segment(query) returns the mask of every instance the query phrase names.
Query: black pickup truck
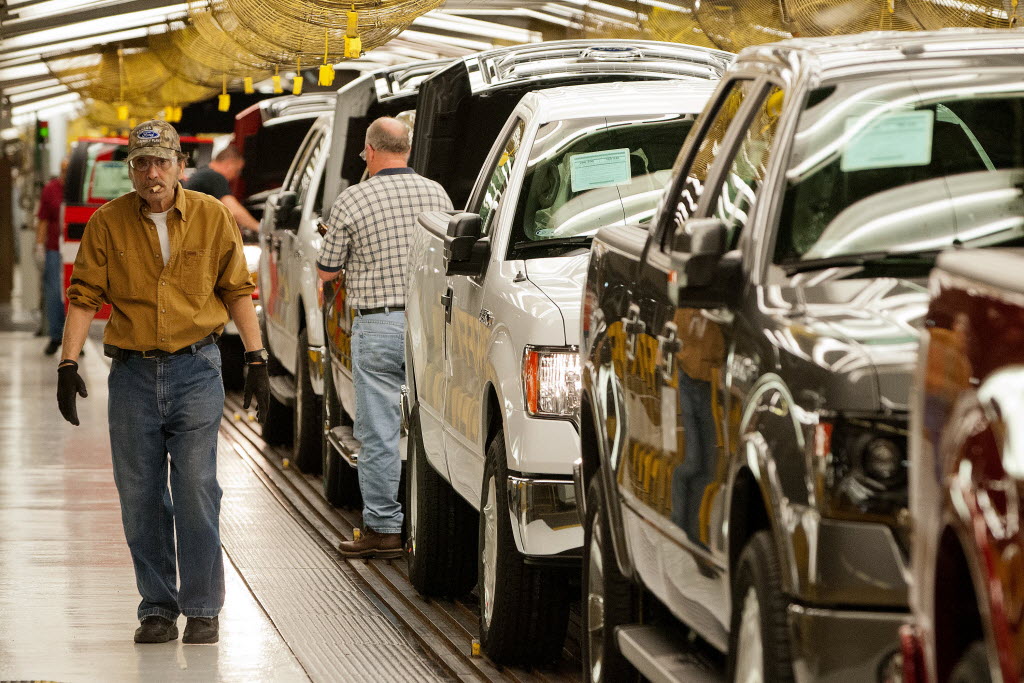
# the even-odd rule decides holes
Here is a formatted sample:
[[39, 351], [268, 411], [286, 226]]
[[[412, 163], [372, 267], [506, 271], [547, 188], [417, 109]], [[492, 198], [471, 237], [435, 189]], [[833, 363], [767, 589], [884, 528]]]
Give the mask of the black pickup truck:
[[686, 680], [680, 653], [694, 635], [725, 654], [733, 681], [873, 681], [899, 678], [898, 627], [906, 618], [908, 396], [927, 299], [926, 279], [938, 252], [947, 248], [1024, 244], [1024, 146], [1018, 143], [1024, 120], [1024, 37], [1007, 32], [965, 32], [794, 40], [742, 51], [688, 137], [651, 226], [606, 227], [594, 240], [581, 314], [581, 457], [574, 474], [585, 517], [583, 587], [584, 667], [588, 680], [624, 681], [638, 672], [653, 680]]

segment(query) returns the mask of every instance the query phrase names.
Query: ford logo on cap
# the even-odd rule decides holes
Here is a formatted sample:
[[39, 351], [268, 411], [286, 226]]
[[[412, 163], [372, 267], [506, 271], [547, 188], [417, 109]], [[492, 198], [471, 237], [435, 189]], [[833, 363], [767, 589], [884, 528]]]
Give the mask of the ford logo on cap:
[[137, 137], [141, 139], [149, 140], [154, 139], [158, 139], [160, 136], [159, 132], [152, 130], [143, 130], [138, 133]]

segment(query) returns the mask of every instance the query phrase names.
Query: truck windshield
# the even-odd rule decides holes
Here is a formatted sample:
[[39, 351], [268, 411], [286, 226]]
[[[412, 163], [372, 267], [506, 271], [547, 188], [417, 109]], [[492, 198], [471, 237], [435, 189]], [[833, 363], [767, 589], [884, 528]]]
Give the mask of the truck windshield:
[[[508, 259], [555, 256], [581, 246], [581, 241], [564, 239], [592, 235], [601, 227], [650, 221], [668, 179], [675, 159], [693, 121], [694, 115], [671, 114], [667, 115], [616, 117], [594, 117], [550, 122], [540, 127], [531, 151], [515, 217]], [[552, 239], [552, 249], [531, 248]]]
[[915, 78], [847, 81], [813, 91], [801, 116], [790, 160], [774, 261], [792, 271], [806, 271], [816, 262], [826, 268], [844, 257], [882, 253], [896, 255], [934, 253], [955, 246], [1024, 245], [1024, 88], [1020, 70], [982, 74], [925, 74]]

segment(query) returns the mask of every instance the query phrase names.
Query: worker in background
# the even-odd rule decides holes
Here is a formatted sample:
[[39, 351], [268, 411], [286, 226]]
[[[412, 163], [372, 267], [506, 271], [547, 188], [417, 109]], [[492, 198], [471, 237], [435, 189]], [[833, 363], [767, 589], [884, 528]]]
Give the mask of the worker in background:
[[240, 174], [246, 162], [235, 145], [229, 145], [218, 153], [206, 168], [198, 169], [182, 185], [187, 189], [202, 192], [219, 200], [227, 207], [241, 229], [244, 237], [257, 237], [248, 233], [259, 233], [259, 221], [231, 194], [230, 185]]
[[61, 164], [59, 177], [52, 178], [43, 188], [39, 204], [35, 253], [36, 262], [43, 268], [43, 280], [44, 308], [49, 330], [49, 341], [44, 351], [45, 355], [53, 355], [61, 347], [65, 315], [62, 292], [63, 288], [63, 265], [60, 250], [60, 210], [64, 193], [64, 185], [69, 161], [65, 158]]
[[369, 125], [361, 158], [365, 161], [370, 178], [343, 190], [333, 205], [327, 223], [329, 229], [317, 260], [319, 278], [326, 283], [344, 273], [347, 298], [356, 316], [352, 324], [351, 356], [356, 405], [354, 435], [360, 442], [358, 479], [364, 504], [362, 533], [359, 540], [340, 542], [339, 552], [346, 557], [398, 557], [402, 555], [401, 532], [404, 516], [398, 497], [402, 462], [399, 450], [400, 420], [400, 389], [405, 380], [404, 356], [406, 281], [406, 267], [410, 238], [420, 212], [453, 209], [446, 191], [436, 182], [416, 174], [408, 165], [411, 146], [411, 129], [400, 120], [382, 116]]

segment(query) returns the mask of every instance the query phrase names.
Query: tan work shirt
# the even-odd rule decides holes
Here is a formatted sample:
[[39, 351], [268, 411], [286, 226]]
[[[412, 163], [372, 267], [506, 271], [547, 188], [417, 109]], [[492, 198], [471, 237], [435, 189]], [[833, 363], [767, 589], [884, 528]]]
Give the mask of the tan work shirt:
[[227, 306], [236, 299], [250, 296], [255, 288], [246, 264], [239, 230], [229, 211], [220, 201], [201, 193], [184, 189], [179, 182], [174, 203], [167, 216], [170, 250], [169, 262], [164, 266], [157, 230], [142, 199], [133, 191], [102, 205], [89, 220], [82, 239], [67, 293], [70, 303], [96, 310], [105, 302], [112, 304], [113, 311], [104, 332], [104, 342], [124, 349], [177, 351], [214, 332], [221, 332], [229, 317]]

